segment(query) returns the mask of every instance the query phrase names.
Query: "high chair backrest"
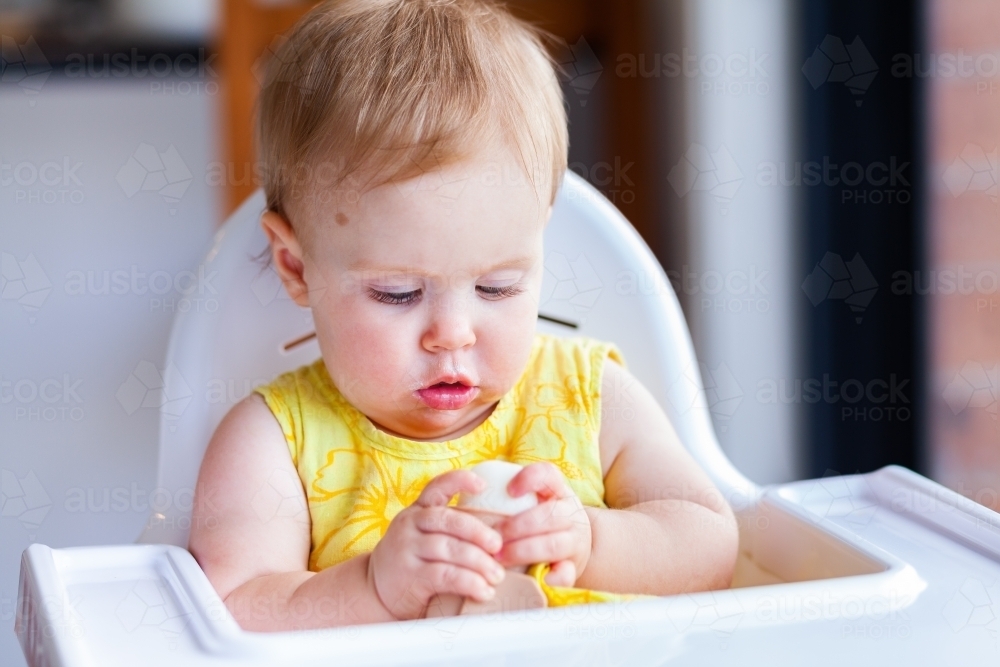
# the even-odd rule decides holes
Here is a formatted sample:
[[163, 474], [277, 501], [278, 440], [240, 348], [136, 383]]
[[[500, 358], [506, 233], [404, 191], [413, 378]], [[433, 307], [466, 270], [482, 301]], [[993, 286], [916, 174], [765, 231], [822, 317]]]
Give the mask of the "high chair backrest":
[[[629, 369], [652, 393], [668, 415], [682, 442], [729, 500], [754, 498], [760, 490], [733, 467], [716, 440], [695, 354], [682, 311], [664, 271], [638, 233], [603, 195], [570, 170], [561, 188], [544, 239], [544, 278], [539, 309], [538, 330], [565, 336], [584, 335], [615, 342], [622, 349]], [[319, 358], [310, 310], [297, 306], [288, 297], [275, 271], [254, 259], [268, 247], [259, 220], [266, 201], [260, 189], [239, 208], [221, 228], [202, 268], [218, 291], [217, 299], [200, 302], [175, 317], [163, 372], [164, 402], [161, 414], [158, 486], [176, 500], [153, 514], [139, 541], [186, 545], [190, 528], [191, 496], [205, 449], [223, 415], [255, 386], [277, 375]]]

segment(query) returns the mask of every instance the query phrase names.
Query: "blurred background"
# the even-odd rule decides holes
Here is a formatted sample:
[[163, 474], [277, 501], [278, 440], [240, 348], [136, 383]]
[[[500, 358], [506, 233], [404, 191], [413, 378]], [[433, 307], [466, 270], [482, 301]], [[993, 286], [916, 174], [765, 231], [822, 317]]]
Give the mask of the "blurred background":
[[[683, 304], [694, 338], [715, 426], [727, 454], [748, 477], [763, 484], [904, 465], [997, 510], [1000, 485], [1000, 202], [1000, 6], [992, 0], [861, 1], [857, 0], [519, 0], [510, 7], [557, 35], [571, 129], [570, 168], [599, 188], [631, 221], [657, 255]], [[171, 320], [180, 309], [213, 308], [213, 280], [196, 269], [221, 221], [257, 186], [251, 137], [252, 106], [263, 64], [279, 38], [312, 4], [278, 0], [0, 0], [0, 621], [0, 664], [24, 664], [13, 630], [20, 553], [34, 540], [54, 547], [132, 542], [157, 504], [186, 501], [155, 485], [159, 408], [192, 398], [165, 394], [162, 368]], [[251, 390], [237, 385], [220, 398], [235, 403]], [[649, 289], [640, 282], [603, 289]]]

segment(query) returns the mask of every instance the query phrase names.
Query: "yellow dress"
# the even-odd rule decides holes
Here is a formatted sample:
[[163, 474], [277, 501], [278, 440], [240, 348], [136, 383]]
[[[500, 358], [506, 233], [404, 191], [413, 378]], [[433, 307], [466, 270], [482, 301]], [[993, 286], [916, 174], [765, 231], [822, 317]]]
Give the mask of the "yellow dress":
[[[524, 465], [545, 460], [556, 464], [584, 505], [606, 508], [598, 439], [601, 422], [601, 377], [606, 356], [625, 367], [624, 355], [615, 344], [583, 336], [565, 338], [537, 332], [526, 369], [514, 387], [504, 395], [488, 418], [469, 433], [451, 440], [434, 442], [408, 440], [379, 430], [336, 389], [321, 358], [254, 389], [264, 398], [282, 428], [294, 464], [303, 483], [311, 519], [311, 547], [308, 570], [316, 572], [372, 550], [398, 512], [413, 503], [429, 480], [446, 471], [469, 467], [486, 459], [501, 459]], [[635, 596], [550, 586], [543, 579], [549, 564], [539, 563], [530, 568], [552, 605], [631, 599]]]

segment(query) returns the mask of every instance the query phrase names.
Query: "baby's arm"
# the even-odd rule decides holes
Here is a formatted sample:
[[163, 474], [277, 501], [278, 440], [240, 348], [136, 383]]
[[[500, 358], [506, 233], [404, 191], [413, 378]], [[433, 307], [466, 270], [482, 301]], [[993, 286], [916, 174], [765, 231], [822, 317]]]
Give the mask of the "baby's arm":
[[592, 589], [662, 595], [701, 590], [727, 588], [731, 583], [738, 547], [738, 533], [734, 515], [725, 499], [682, 445], [667, 416], [647, 389], [625, 367], [606, 359], [602, 384], [603, 417], [600, 433], [601, 458], [605, 476], [605, 500], [610, 509], [586, 507], [592, 530], [592, 548], [588, 564], [575, 585]]
[[[377, 598], [367, 576], [367, 555], [356, 557], [316, 574], [307, 570], [311, 536], [305, 496], [280, 427], [261, 396], [255, 393], [239, 403], [226, 415], [214, 434], [201, 465], [196, 491], [189, 548], [243, 630], [274, 631], [336, 626], [392, 619]], [[293, 500], [296, 512], [280, 512], [272, 516], [259, 503], [266, 498], [272, 480], [298, 491]]]
[[[397, 514], [373, 553], [360, 555], [316, 573], [308, 571], [311, 536], [305, 496], [278, 423], [259, 394], [253, 394], [233, 408], [221, 422], [206, 451], [197, 483], [189, 549], [243, 630], [280, 631], [389, 621], [421, 614], [429, 598], [440, 592], [452, 592], [486, 599], [497, 580], [491, 571], [503, 571], [483, 549], [498, 550], [500, 536], [476, 519], [443, 505], [459, 490], [477, 491], [482, 480], [467, 471], [450, 471], [429, 482], [417, 502]], [[296, 512], [283, 511], [273, 516], [255, 510], [273, 479], [295, 489]], [[392, 596], [395, 615], [383, 604], [379, 594]]]

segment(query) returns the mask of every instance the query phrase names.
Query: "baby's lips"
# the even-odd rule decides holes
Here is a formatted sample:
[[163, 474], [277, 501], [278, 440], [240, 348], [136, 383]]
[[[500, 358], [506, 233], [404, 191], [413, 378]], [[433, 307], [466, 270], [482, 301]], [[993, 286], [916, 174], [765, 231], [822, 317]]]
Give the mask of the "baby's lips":
[[438, 384], [454, 384], [458, 383], [469, 387], [476, 386], [471, 377], [463, 373], [450, 373], [442, 375], [437, 378], [432, 380], [424, 385], [421, 389], [426, 389]]
[[433, 385], [416, 390], [413, 394], [427, 406], [437, 410], [458, 410], [469, 404], [480, 391], [477, 386], [460, 383], [437, 386]]

